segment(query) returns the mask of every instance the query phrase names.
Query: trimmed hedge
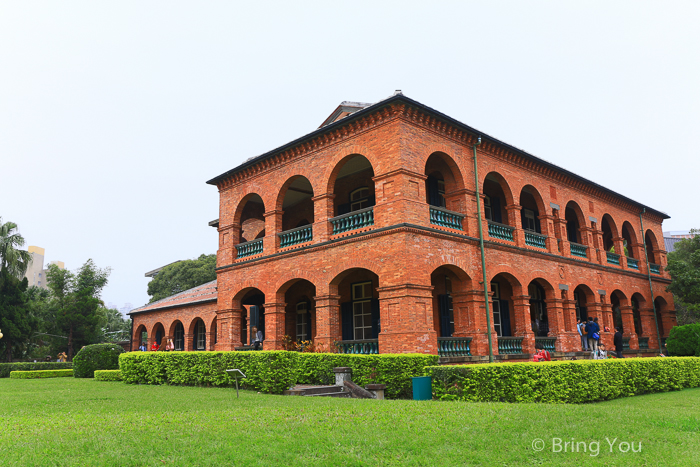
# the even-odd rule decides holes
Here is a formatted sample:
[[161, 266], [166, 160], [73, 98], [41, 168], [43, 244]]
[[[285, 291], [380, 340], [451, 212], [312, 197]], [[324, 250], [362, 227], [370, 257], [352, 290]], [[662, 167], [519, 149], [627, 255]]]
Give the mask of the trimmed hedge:
[[73, 377], [73, 369], [57, 369], [55, 370], [47, 370], [25, 371], [13, 371], [9, 374], [11, 379], [34, 379], [45, 378], [68, 377]]
[[433, 355], [404, 354], [396, 355], [354, 355], [303, 353], [283, 351], [227, 352], [133, 352], [122, 354], [119, 360], [123, 380], [128, 383], [230, 386], [235, 382], [224, 370], [239, 368], [248, 377], [240, 380], [243, 387], [267, 393], [279, 394], [297, 384], [332, 384], [334, 380], [333, 367], [346, 366], [353, 368], [353, 381], [358, 384], [379, 383], [387, 385], [387, 398], [409, 397], [411, 393], [411, 376], [422, 375], [424, 366], [437, 364], [438, 357]]
[[462, 366], [434, 366], [425, 368], [425, 374], [432, 377], [434, 397], [441, 400], [451, 400], [493, 402], [534, 402], [557, 403], [580, 403], [606, 400], [648, 393], [662, 392], [700, 386], [700, 358], [684, 357], [564, 361], [543, 363], [517, 363], [485, 364]]
[[700, 356], [700, 323], [696, 323], [680, 326], [675, 326], [671, 328], [666, 344], [669, 354], [673, 356]]
[[64, 369], [73, 369], [73, 364], [69, 362], [39, 362], [35, 363], [23, 362], [19, 363], [0, 363], [0, 378], [6, 378], [10, 376], [10, 372], [15, 371], [34, 371], [41, 370]]
[[73, 367], [75, 371], [75, 377], [80, 378], [93, 378], [95, 370], [108, 370], [119, 369], [119, 355], [125, 352], [123, 348], [116, 344], [94, 344], [83, 347], [76, 355], [73, 359]]
[[96, 370], [94, 373], [94, 379], [97, 381], [122, 381], [121, 372], [120, 370]]

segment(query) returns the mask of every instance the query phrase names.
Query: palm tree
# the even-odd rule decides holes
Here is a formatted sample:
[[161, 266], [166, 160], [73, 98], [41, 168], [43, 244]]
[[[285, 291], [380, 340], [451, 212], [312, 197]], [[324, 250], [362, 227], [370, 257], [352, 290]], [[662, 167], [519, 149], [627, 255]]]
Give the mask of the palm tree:
[[24, 276], [32, 258], [31, 254], [24, 250], [20, 250], [16, 248], [24, 246], [25, 241], [22, 235], [17, 232], [17, 225], [12, 222], [3, 223], [0, 216], [0, 271], [5, 271], [16, 278], [20, 279]]

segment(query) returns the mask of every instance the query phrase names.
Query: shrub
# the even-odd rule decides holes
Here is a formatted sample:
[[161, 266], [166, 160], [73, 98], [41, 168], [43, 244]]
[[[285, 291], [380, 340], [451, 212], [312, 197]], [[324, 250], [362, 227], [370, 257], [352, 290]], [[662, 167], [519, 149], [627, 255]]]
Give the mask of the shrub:
[[115, 344], [96, 344], [83, 347], [73, 359], [73, 367], [75, 371], [75, 377], [82, 378], [93, 378], [95, 370], [104, 370], [119, 369], [119, 355], [124, 352], [123, 348]]
[[0, 363], [0, 378], [6, 378], [10, 376], [10, 372], [15, 371], [33, 371], [38, 370], [61, 369], [73, 369], [73, 364], [69, 362], [46, 362], [28, 363], [21, 362], [23, 363]]
[[94, 373], [94, 379], [97, 381], [122, 381], [121, 372], [120, 370], [96, 370]]
[[666, 342], [669, 354], [673, 356], [700, 356], [700, 323], [694, 323], [681, 326], [674, 326], [670, 331], [669, 336]]
[[518, 363], [486, 364], [463, 366], [434, 366], [426, 368], [426, 375], [432, 376], [434, 397], [443, 400], [453, 400], [491, 402], [523, 402], [578, 403], [607, 400], [621, 397], [700, 386], [700, 358], [678, 357], [660, 358], [652, 358], [564, 361], [545, 363]]
[[47, 370], [25, 371], [13, 371], [9, 374], [11, 379], [32, 379], [45, 378], [68, 377], [73, 377], [73, 369], [57, 369], [55, 370]]
[[333, 367], [346, 366], [353, 368], [353, 381], [358, 384], [379, 383], [387, 384], [387, 397], [409, 397], [411, 390], [411, 376], [422, 375], [424, 366], [436, 364], [438, 357], [431, 355], [355, 355], [302, 353], [282, 351], [263, 351], [255, 352], [246, 351], [242, 352], [132, 352], [121, 355], [119, 361], [123, 380], [128, 383], [231, 386], [234, 379], [226, 373], [226, 369], [238, 368], [247, 376], [240, 381], [243, 387], [263, 392], [278, 394], [296, 384], [332, 384], [334, 380]]

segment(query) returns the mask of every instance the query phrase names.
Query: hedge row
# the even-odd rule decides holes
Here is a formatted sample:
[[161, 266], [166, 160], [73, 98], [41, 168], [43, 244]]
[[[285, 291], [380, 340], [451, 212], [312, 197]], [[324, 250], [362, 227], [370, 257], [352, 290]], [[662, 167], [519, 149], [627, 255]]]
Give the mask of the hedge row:
[[436, 364], [438, 357], [431, 355], [390, 354], [376, 355], [354, 355], [303, 353], [282, 351], [234, 352], [131, 352], [120, 355], [119, 361], [122, 378], [126, 383], [229, 386], [234, 384], [233, 378], [226, 373], [226, 369], [239, 368], [247, 377], [240, 381], [244, 387], [267, 393], [279, 394], [297, 384], [332, 384], [334, 380], [333, 368], [340, 366], [353, 368], [353, 381], [361, 385], [376, 383], [387, 384], [387, 398], [410, 397], [412, 389], [410, 377], [422, 374], [425, 366]]
[[94, 379], [97, 381], [122, 381], [121, 370], [94, 370]]
[[46, 370], [24, 371], [13, 371], [9, 374], [11, 379], [34, 379], [45, 378], [68, 377], [73, 377], [73, 369], [57, 369], [55, 370]]
[[38, 362], [36, 363], [22, 362], [20, 363], [0, 363], [0, 378], [6, 378], [10, 376], [10, 372], [15, 371], [32, 371], [41, 370], [64, 369], [73, 369], [72, 363], [68, 362], [63, 363], [57, 362]]
[[600, 401], [641, 394], [667, 391], [700, 386], [700, 358], [685, 357], [564, 361], [547, 363], [510, 363], [461, 366], [433, 366], [425, 368], [425, 374], [432, 377], [434, 397], [441, 400], [451, 400], [493, 402], [521, 402], [578, 403]]
[[119, 368], [119, 355], [125, 352], [123, 348], [116, 344], [91, 344], [83, 347], [76, 355], [73, 359], [75, 373], [75, 377], [80, 378], [93, 378], [95, 370], [113, 370]]

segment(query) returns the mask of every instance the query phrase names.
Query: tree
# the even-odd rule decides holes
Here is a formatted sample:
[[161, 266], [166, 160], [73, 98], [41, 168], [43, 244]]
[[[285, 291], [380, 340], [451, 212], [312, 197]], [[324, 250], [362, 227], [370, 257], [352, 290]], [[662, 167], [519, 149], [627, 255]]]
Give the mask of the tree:
[[36, 320], [29, 314], [28, 310], [26, 293], [28, 286], [28, 282], [25, 277], [21, 281], [17, 278], [10, 274], [8, 270], [2, 269], [0, 272], [0, 327], [3, 331], [4, 336], [2, 341], [8, 362], [12, 361], [13, 350], [20, 348], [26, 344], [37, 324]]
[[9, 274], [19, 279], [24, 276], [32, 258], [30, 253], [26, 251], [17, 249], [25, 245], [25, 241], [23, 236], [16, 232], [18, 225], [12, 222], [2, 223], [2, 219], [0, 216], [0, 271], [8, 271]]
[[129, 339], [131, 331], [131, 319], [124, 319], [123, 315], [116, 309], [110, 309], [105, 307], [101, 307], [98, 311], [101, 317], [101, 335], [100, 342], [117, 342]]
[[214, 280], [216, 279], [216, 255], [206, 255], [202, 254], [196, 260], [183, 260], [165, 267], [148, 283], [148, 293], [151, 297], [149, 303], [162, 299]]
[[68, 336], [68, 359], [72, 359], [75, 347], [90, 344], [96, 341], [101, 332], [102, 315], [98, 311], [102, 304], [100, 297], [102, 289], [106, 286], [110, 269], [100, 269], [95, 266], [93, 261], [90, 259], [74, 274], [69, 271], [59, 269], [56, 265], [51, 265], [47, 274], [48, 284], [53, 296], [53, 307], [55, 314], [57, 328]]
[[668, 254], [668, 263], [667, 270], [671, 275], [672, 281], [666, 290], [673, 293], [675, 299], [683, 310], [684, 324], [696, 322], [700, 319], [700, 230], [691, 230], [691, 234], [696, 234], [693, 238], [681, 240], [674, 245], [674, 251]]

